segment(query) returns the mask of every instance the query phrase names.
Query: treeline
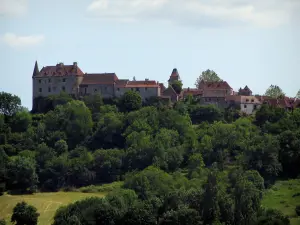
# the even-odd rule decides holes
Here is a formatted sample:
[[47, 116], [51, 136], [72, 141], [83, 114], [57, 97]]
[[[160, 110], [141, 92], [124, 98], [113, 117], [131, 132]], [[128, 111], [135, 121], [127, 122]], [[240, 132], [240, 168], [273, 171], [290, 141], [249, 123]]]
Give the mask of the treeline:
[[288, 219], [279, 212], [261, 209], [260, 203], [264, 188], [268, 188], [276, 179], [295, 178], [300, 175], [300, 108], [290, 112], [265, 105], [253, 116], [248, 117], [233, 107], [224, 110], [211, 106], [202, 106], [191, 97], [173, 105], [166, 101], [152, 99], [143, 104], [138, 92], [129, 91], [120, 99], [104, 100], [98, 95], [86, 97], [80, 100], [75, 100], [64, 94], [47, 98], [43, 113], [31, 113], [22, 107], [19, 97], [6, 93], [0, 93], [0, 175], [1, 191], [15, 192], [56, 191], [64, 188], [76, 187], [120, 181], [124, 181], [123, 190], [111, 193], [104, 199], [88, 199], [60, 209], [55, 216], [55, 224], [231, 224], [289, 224]]

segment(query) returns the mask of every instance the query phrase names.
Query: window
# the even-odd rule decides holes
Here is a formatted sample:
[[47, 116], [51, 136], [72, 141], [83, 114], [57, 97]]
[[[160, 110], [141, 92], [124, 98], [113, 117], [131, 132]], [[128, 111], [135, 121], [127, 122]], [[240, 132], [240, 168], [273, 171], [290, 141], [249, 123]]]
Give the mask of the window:
[[146, 91], [149, 89], [146, 87], [145, 90]]
[[42, 92], [42, 88], [39, 88], [39, 92], [41, 93]]
[[63, 91], [65, 91], [65, 87], [63, 85], [62, 90]]
[[130, 89], [133, 91], [133, 88]]
[[97, 92], [97, 89], [94, 89], [94, 92]]
[[247, 108], [247, 106], [248, 105], [244, 104], [244, 108]]
[[39, 80], [39, 83], [41, 83], [41, 80]]
[[85, 95], [87, 92], [87, 88], [85, 88]]
[[64, 78], [63, 77], [62, 82], [66, 82], [66, 78]]
[[246, 102], [249, 102], [249, 99], [246, 99]]
[[138, 88], [136, 88], [136, 91], [140, 91], [140, 89]]
[[254, 105], [254, 110], [258, 109], [257, 108], [257, 105]]
[[254, 99], [251, 99], [251, 102], [254, 102]]
[[51, 92], [51, 87], [48, 87], [48, 92]]
[[51, 83], [51, 79], [48, 79], [48, 83]]
[[117, 91], [120, 91], [120, 88], [117, 88]]

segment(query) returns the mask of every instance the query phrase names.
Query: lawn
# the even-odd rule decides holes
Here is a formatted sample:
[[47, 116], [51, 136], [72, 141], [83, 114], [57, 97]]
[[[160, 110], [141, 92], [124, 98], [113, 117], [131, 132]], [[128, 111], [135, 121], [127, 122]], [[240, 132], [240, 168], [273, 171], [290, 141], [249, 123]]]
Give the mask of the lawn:
[[[294, 179], [296, 180], [282, 181], [278, 181], [272, 188], [267, 191], [263, 199], [262, 203], [263, 207], [277, 209], [281, 211], [286, 215], [290, 217], [291, 225], [300, 225], [300, 217], [297, 217], [295, 210], [296, 205], [300, 204], [300, 179]], [[299, 194], [296, 197], [295, 194]]]
[[14, 206], [19, 202], [23, 201], [23, 200], [31, 205], [35, 206], [40, 214], [39, 221], [38, 225], [50, 225], [56, 210], [61, 206], [69, 204], [69, 203], [89, 197], [95, 196], [102, 197], [106, 194], [102, 193], [92, 193], [70, 192], [57, 192], [55, 193], [39, 193], [31, 195], [6, 195], [0, 196], [0, 217], [4, 217], [4, 219], [9, 223], [12, 212]]

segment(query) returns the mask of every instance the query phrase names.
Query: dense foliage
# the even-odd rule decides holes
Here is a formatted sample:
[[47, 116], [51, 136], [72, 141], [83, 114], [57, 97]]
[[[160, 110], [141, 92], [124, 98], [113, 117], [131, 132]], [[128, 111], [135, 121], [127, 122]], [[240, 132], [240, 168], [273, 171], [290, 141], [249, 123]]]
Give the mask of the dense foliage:
[[167, 102], [152, 99], [143, 104], [137, 92], [128, 92], [122, 99], [102, 100], [100, 96], [88, 96], [80, 100], [73, 100], [65, 96], [53, 96], [45, 101], [48, 105], [43, 113], [31, 113], [19, 107], [11, 107], [18, 110], [0, 115], [0, 191], [31, 193], [37, 191], [55, 191], [69, 187], [79, 187], [116, 181], [124, 181], [122, 189], [102, 199], [94, 198], [84, 200], [59, 209], [55, 216], [54, 224], [189, 224], [222, 224], [239, 225], [262, 224], [289, 224], [288, 219], [279, 212], [262, 209], [260, 202], [264, 191], [277, 179], [295, 178], [300, 175], [300, 108], [289, 112], [279, 108], [275, 108], [265, 105], [252, 116], [246, 117], [233, 108], [221, 109], [211, 106], [200, 105], [196, 100], [190, 99], [171, 105]]

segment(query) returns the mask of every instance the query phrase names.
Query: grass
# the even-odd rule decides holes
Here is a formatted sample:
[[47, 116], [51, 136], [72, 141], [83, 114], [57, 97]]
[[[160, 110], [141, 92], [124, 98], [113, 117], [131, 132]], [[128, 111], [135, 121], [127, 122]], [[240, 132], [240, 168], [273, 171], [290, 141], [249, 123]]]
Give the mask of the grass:
[[11, 195], [5, 194], [7, 195], [0, 196], [0, 216], [4, 218], [8, 224], [10, 220], [13, 208], [18, 202], [24, 201], [31, 205], [35, 206], [40, 214], [39, 221], [38, 225], [49, 225], [52, 223], [55, 212], [59, 207], [85, 198], [94, 196], [101, 197], [105, 196], [105, 193], [93, 193], [71, 192], [57, 192], [53, 193], [39, 193], [31, 195]]
[[262, 203], [262, 206], [266, 208], [278, 209], [279, 210], [286, 215], [290, 217], [291, 225], [300, 225], [300, 217], [297, 217], [295, 210], [296, 206], [300, 204], [300, 179], [296, 179], [294, 180], [284, 181], [280, 181], [276, 182], [276, 184], [265, 193]]

